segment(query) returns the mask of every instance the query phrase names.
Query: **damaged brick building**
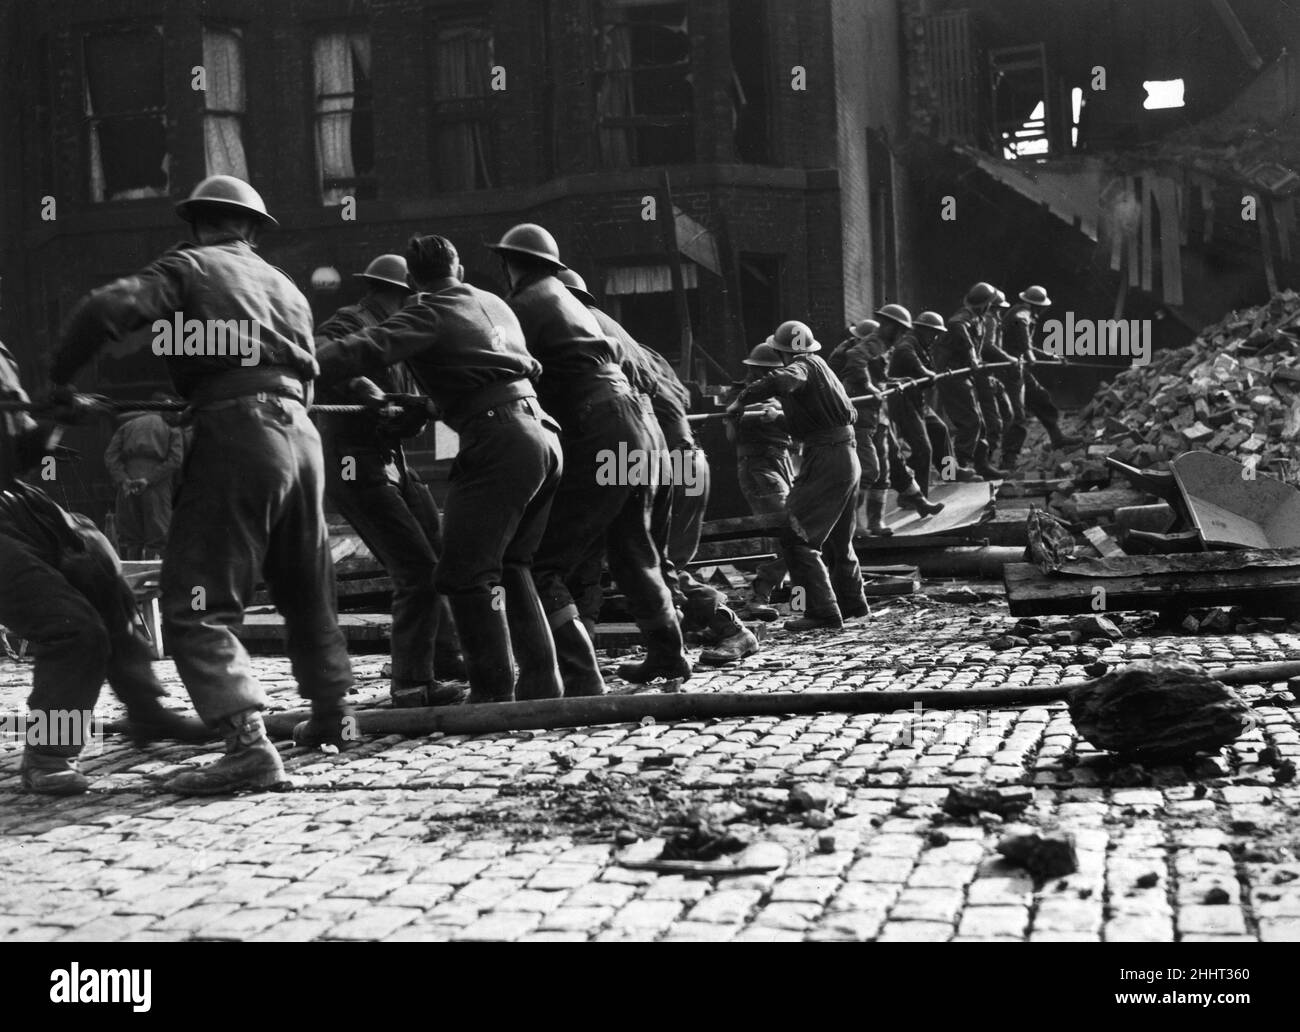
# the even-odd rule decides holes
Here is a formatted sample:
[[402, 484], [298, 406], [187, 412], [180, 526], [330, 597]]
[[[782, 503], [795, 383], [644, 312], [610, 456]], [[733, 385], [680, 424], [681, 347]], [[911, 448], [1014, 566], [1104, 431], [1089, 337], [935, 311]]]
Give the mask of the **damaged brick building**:
[[[3, 133], [0, 333], [17, 350], [32, 382], [70, 304], [85, 290], [141, 265], [182, 235], [172, 207], [206, 173], [248, 175], [283, 225], [262, 249], [306, 291], [318, 317], [356, 297], [350, 276], [378, 252], [398, 250], [413, 231], [438, 231], [458, 242], [471, 282], [501, 290], [497, 263], [483, 245], [520, 220], [545, 223], [599, 298], [638, 336], [680, 361], [683, 305], [694, 331], [690, 375], [716, 383], [738, 374], [740, 357], [781, 319], [798, 314], [827, 336], [897, 291], [905, 270], [904, 181], [891, 152], [905, 116], [898, 4], [817, 0], [500, 0], [470, 4], [420, 0], [211, 0], [70, 0], [55, 8], [7, 0], [0, 1], [0, 126]], [[161, 383], [160, 366], [141, 333], [107, 350], [82, 385], [110, 395], [138, 397]], [[72, 437], [86, 455], [66, 500], [98, 517], [110, 493], [98, 459], [106, 432], [80, 427]], [[682, 291], [674, 294], [666, 187], [676, 208]]]

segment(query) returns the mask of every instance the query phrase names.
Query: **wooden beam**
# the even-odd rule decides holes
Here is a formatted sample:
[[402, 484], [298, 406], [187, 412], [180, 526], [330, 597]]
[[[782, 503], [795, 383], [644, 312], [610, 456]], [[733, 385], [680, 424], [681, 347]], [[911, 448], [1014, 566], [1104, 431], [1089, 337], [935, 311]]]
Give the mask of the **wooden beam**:
[[1263, 67], [1264, 61], [1247, 34], [1244, 27], [1238, 18], [1227, 0], [1209, 0], [1249, 67], [1257, 71]]

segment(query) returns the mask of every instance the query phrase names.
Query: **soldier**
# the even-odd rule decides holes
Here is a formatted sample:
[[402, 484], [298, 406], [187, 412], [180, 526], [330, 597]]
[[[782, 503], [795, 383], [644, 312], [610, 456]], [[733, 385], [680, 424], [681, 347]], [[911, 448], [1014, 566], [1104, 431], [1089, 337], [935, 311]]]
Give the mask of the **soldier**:
[[[105, 464], [116, 489], [115, 518], [120, 556], [126, 559], [157, 559], [164, 548], [171, 517], [173, 496], [173, 477], [180, 471], [183, 443], [181, 433], [171, 427], [159, 412], [140, 412], [127, 415], [114, 433], [105, 452]], [[169, 400], [166, 394], [155, 393], [152, 400]]]
[[[35, 662], [32, 691], [28, 700], [30, 722], [21, 765], [21, 781], [26, 790], [61, 795], [85, 792], [91, 783], [76, 767], [105, 678], [126, 708], [130, 734], [137, 744], [165, 738], [202, 742], [211, 736], [202, 722], [163, 708], [164, 692], [152, 669], [149, 648], [135, 627], [135, 600], [111, 546], [88, 519], [66, 512], [41, 491], [17, 478], [48, 455], [57, 440], [57, 430], [21, 412], [0, 412], [0, 610], [0, 624], [31, 643]], [[26, 402], [13, 355], [0, 343], [0, 400]]]
[[[972, 378], [990, 450], [1000, 447], [1007, 415], [1009, 415], [1009, 403], [1001, 379], [994, 373], [980, 369]], [[1010, 307], [1003, 290], [997, 289], [993, 300], [984, 314], [982, 322], [979, 358], [981, 366], [1012, 361], [1001, 346], [1002, 334], [1002, 319], [1006, 309]]]
[[[725, 427], [737, 450], [737, 476], [741, 492], [754, 515], [785, 515], [787, 498], [795, 477], [792, 455], [794, 446], [780, 404], [769, 399], [760, 412], [744, 412], [739, 420], [726, 420]], [[783, 584], [787, 571], [784, 559], [780, 556], [759, 565], [751, 585], [751, 598], [743, 613], [749, 618], [768, 622], [776, 620], [780, 613], [770, 605], [772, 592]], [[769, 340], [754, 347], [744, 361], [749, 383], [784, 365], [780, 355], [771, 345]], [[724, 395], [724, 401], [731, 402], [743, 386]]]
[[[944, 415], [953, 426], [953, 444], [959, 467], [973, 470], [978, 476], [988, 480], [1004, 479], [1008, 472], [994, 467], [989, 462], [990, 450], [971, 377], [955, 376], [938, 381], [937, 393]], [[948, 333], [935, 342], [933, 359], [935, 372], [978, 367], [983, 337], [983, 319], [997, 292], [989, 283], [979, 282], [969, 290], [962, 306], [947, 322]]]
[[435, 588], [448, 599], [463, 648], [473, 703], [559, 697], [562, 691], [555, 650], [531, 571], [562, 472], [558, 427], [540, 406], [535, 385], [541, 367], [526, 349], [520, 324], [505, 301], [465, 283], [457, 250], [447, 238], [434, 235], [411, 238], [406, 255], [410, 278], [418, 292], [404, 307], [376, 326], [360, 330], [321, 348], [322, 380], [326, 383], [383, 370], [404, 361], [459, 440], [444, 516], [443, 551], [436, 568]]
[[[920, 383], [889, 396], [890, 414], [901, 438], [909, 445], [911, 467], [923, 496], [928, 494], [931, 470], [962, 480], [975, 479], [974, 471], [960, 469], [952, 459], [949, 469], [943, 468], [951, 456], [947, 427], [930, 406], [928, 384]], [[936, 375], [929, 365], [931, 358], [930, 344], [947, 331], [944, 319], [935, 312], [922, 312], [914, 321], [904, 307], [897, 305], [888, 305], [880, 311], [897, 310], [893, 317], [908, 328], [893, 341], [888, 362], [888, 375], [891, 380], [930, 381]], [[916, 508], [923, 517], [941, 511], [944, 503], [931, 503], [931, 512]]]
[[700, 631], [713, 646], [702, 651], [699, 660], [707, 665], [724, 665], [759, 651], [758, 641], [727, 605], [724, 594], [695, 578], [687, 568], [698, 548], [710, 489], [710, 472], [707, 456], [694, 440], [687, 417], [690, 395], [670, 365], [660, 354], [636, 341], [622, 326], [599, 308], [581, 276], [569, 268], [558, 272], [558, 277], [594, 316], [603, 334], [623, 347], [623, 367], [633, 384], [644, 384], [654, 421], [661, 432], [668, 499], [655, 513], [655, 539], [661, 555], [661, 572], [682, 617], [680, 624], [683, 632]]
[[784, 364], [743, 389], [726, 410], [737, 419], [746, 404], [779, 396], [792, 436], [803, 443], [801, 467], [787, 500], [788, 523], [780, 538], [794, 587], [803, 597], [805, 614], [784, 624], [788, 631], [843, 627], [843, 619], [868, 615], [860, 569], [852, 544], [857, 486], [861, 471], [854, 445], [853, 425], [857, 416], [843, 388], [826, 363], [814, 354], [821, 347], [806, 324], [790, 320], [777, 327], [772, 343]]
[[[902, 458], [883, 398], [858, 404], [858, 421], [855, 427], [859, 460], [862, 467], [861, 495], [860, 531], [869, 536], [889, 536], [893, 533], [883, 522], [887, 486], [893, 486], [899, 497], [901, 506], [928, 515], [942, 510], [927, 499]], [[887, 375], [887, 354], [897, 337], [906, 330], [908, 313], [899, 305], [886, 305], [877, 312], [884, 322], [865, 320], [854, 329], [855, 341], [845, 354], [841, 379], [850, 398], [879, 395]], [[869, 322], [875, 329], [865, 329]]]
[[[421, 431], [428, 417], [421, 407], [408, 409], [398, 420], [333, 413], [318, 417], [325, 458], [327, 498], [352, 526], [393, 580], [391, 649], [392, 668], [391, 696], [394, 706], [435, 706], [457, 701], [461, 691], [436, 680], [466, 676], [448, 604], [434, 588], [435, 569], [442, 546], [442, 514], [418, 472], [407, 466], [401, 439]], [[404, 305], [412, 291], [407, 282], [407, 262], [401, 255], [389, 254], [376, 257], [358, 277], [367, 283], [367, 293], [358, 303], [341, 308], [314, 331], [318, 350], [329, 342], [384, 322]], [[377, 369], [371, 378], [356, 378], [321, 390], [319, 401], [338, 404], [358, 403], [386, 395], [416, 395], [413, 377], [402, 364]]]
[[565, 470], [535, 563], [539, 591], [554, 635], [566, 695], [602, 695], [604, 688], [593, 646], [565, 582], [604, 540], [611, 573], [648, 645], [644, 663], [620, 668], [620, 676], [633, 681], [689, 677], [691, 672], [670, 591], [664, 581], [651, 525], [656, 485], [645, 482], [652, 467], [657, 431], [620, 367], [620, 346], [606, 337], [591, 313], [555, 275], [565, 267], [553, 236], [541, 226], [523, 223], [510, 229], [497, 244], [489, 245], [501, 257], [510, 287], [509, 303], [521, 322], [529, 350], [543, 367], [538, 389], [543, 405], [561, 422]]
[[1030, 368], [1035, 361], [1034, 341], [1042, 311], [1051, 304], [1044, 287], [1034, 285], [1019, 294], [1020, 303], [1010, 309], [1003, 323], [1004, 349], [1010, 357], [1023, 363], [1019, 368], [1009, 370], [1003, 379], [1011, 399], [1012, 415], [1005, 428], [1002, 444], [1002, 461], [1012, 467], [1017, 462], [1027, 434], [1027, 411], [1037, 417], [1046, 429], [1053, 448], [1072, 448], [1084, 443], [1082, 438], [1063, 433], [1059, 425], [1060, 414], [1047, 390], [1039, 382]]
[[[254, 250], [261, 231], [277, 226], [255, 189], [233, 176], [213, 176], [203, 180], [176, 210], [191, 226], [196, 242], [177, 245], [144, 269], [89, 293], [71, 313], [51, 368], [55, 399], [72, 395], [68, 382], [105, 342], [142, 327], [178, 323], [202, 328], [201, 339], [174, 340], [166, 363], [176, 392], [190, 404], [195, 431], [163, 561], [161, 581], [163, 617], [177, 667], [202, 720], [225, 734], [227, 753], [218, 763], [173, 777], [166, 787], [185, 794], [212, 794], [271, 786], [285, 779], [279, 754], [267, 738], [261, 712], [267, 700], [246, 652], [234, 633], [262, 575], [286, 624], [286, 647], [300, 692], [311, 700], [312, 718], [302, 727], [303, 741], [344, 747], [355, 739], [355, 723], [343, 699], [352, 686], [352, 673], [334, 602], [333, 571], [323, 510], [323, 465], [319, 435], [306, 413], [310, 384], [316, 373], [309, 304], [286, 274], [266, 263]], [[238, 348], [230, 341], [229, 326], [240, 326]]]

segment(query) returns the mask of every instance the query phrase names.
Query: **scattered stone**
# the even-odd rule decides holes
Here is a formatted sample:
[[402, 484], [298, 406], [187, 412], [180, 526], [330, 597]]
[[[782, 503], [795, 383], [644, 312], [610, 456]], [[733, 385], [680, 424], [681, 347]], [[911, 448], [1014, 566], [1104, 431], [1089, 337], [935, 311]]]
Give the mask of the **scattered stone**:
[[817, 836], [817, 848], [819, 853], [824, 854], [830, 854], [836, 852], [838, 845], [838, 838], [835, 832], [829, 831], [824, 831]]
[[1228, 776], [1231, 772], [1229, 765], [1223, 758], [1217, 756], [1200, 758], [1196, 763], [1193, 769], [1193, 776], [1201, 778], [1219, 778]]
[[936, 848], [947, 845], [950, 841], [949, 837], [943, 830], [935, 829], [928, 832], [927, 839], [929, 845]]
[[1145, 787], [1153, 784], [1154, 780], [1151, 774], [1141, 764], [1131, 763], [1118, 766], [1113, 771], [1109, 779], [1111, 786], [1119, 788], [1128, 787]]
[[1207, 905], [1225, 905], [1231, 903], [1231, 897], [1226, 890], [1218, 886], [1214, 886], [1207, 891], [1203, 898], [1203, 903]]
[[847, 797], [846, 789], [836, 785], [816, 782], [804, 782], [790, 788], [788, 801], [791, 808], [797, 812], [812, 811], [832, 811], [844, 802]]
[[1015, 648], [1027, 648], [1030, 644], [1030, 640], [1026, 638], [1010, 635], [1003, 635], [990, 642], [990, 647], [996, 651], [1006, 651]]
[[1109, 641], [1120, 640], [1123, 636], [1122, 632], [1113, 620], [1108, 617], [1094, 614], [1076, 618], [1071, 621], [1072, 628], [1086, 638], [1091, 639], [1103, 639]]
[[1160, 877], [1159, 873], [1153, 871], [1145, 873], [1137, 878], [1135, 883], [1138, 888], [1147, 889], [1155, 887], [1159, 883]]
[[1285, 760], [1277, 765], [1274, 771], [1274, 784], [1287, 784], [1291, 782], [1295, 779], [1297, 770], [1295, 762], [1290, 760]]
[[821, 829], [829, 827], [834, 821], [833, 816], [821, 810], [812, 810], [803, 815], [803, 822], [806, 827], [814, 829]]
[[987, 787], [983, 786], [966, 787], [952, 786], [943, 804], [943, 811], [953, 817], [963, 817], [985, 812], [1001, 816], [1018, 816], [1033, 800], [1033, 790], [1026, 786]]
[[1026, 869], [1039, 884], [1053, 878], [1059, 878], [1075, 872], [1079, 867], [1074, 838], [1069, 832], [1058, 830], [1043, 832], [1024, 825], [1011, 826], [998, 844], [997, 850], [1009, 862]]
[[1236, 740], [1248, 727], [1249, 709], [1229, 687], [1216, 680], [1195, 664], [1163, 660], [1138, 661], [1075, 690], [1069, 700], [1069, 713], [1080, 734], [1093, 745], [1130, 758], [1151, 761], [1179, 761], [1202, 751], [1214, 751]]

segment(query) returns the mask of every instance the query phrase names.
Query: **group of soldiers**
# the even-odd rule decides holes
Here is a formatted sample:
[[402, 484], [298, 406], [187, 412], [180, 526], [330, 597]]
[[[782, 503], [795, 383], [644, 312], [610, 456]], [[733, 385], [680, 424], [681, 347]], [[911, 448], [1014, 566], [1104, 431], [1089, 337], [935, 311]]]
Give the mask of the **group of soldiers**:
[[[403, 255], [382, 255], [361, 274], [368, 294], [313, 328], [310, 306], [291, 279], [257, 254], [259, 238], [277, 225], [254, 188], [231, 176], [204, 179], [177, 209], [193, 235], [139, 272], [92, 291], [76, 305], [63, 329], [38, 416], [0, 412], [0, 582], [0, 624], [32, 642], [36, 666], [30, 712], [91, 711], [105, 678], [122, 699], [136, 740], [225, 738], [225, 756], [167, 782], [176, 793], [203, 795], [274, 786], [285, 774], [262, 718], [267, 698], [233, 629], [262, 580], [285, 621], [287, 655], [311, 717], [293, 730], [297, 744], [346, 748], [353, 743], [352, 670], [337, 615], [324, 503], [327, 494], [388, 570], [393, 581], [392, 704], [430, 707], [460, 700], [451, 678], [469, 681], [468, 704], [598, 695], [606, 690], [591, 638], [606, 564], [644, 638], [645, 659], [617, 668], [629, 682], [690, 677], [686, 632], [708, 645], [699, 661], [721, 665], [757, 651], [759, 644], [720, 592], [690, 575], [707, 499], [708, 465], [686, 418], [689, 396], [668, 363], [602, 311], [542, 226], [517, 225], [492, 246], [510, 290], [504, 299], [468, 284], [453, 242], [436, 235], [412, 236]], [[888, 482], [923, 516], [941, 508], [927, 498], [930, 459], [923, 446], [942, 424], [922, 399], [855, 408], [806, 325], [788, 321], [746, 361], [754, 375], [728, 406], [743, 487], [755, 508], [787, 513], [780, 560], [760, 568], [748, 616], [775, 618], [766, 599], [790, 572], [794, 631], [835, 626], [868, 612], [852, 542], [859, 484], [866, 485], [870, 529], [882, 533], [878, 503]], [[53, 447], [54, 427], [86, 415], [71, 380], [105, 343], [178, 313], [201, 322], [239, 320], [260, 326], [260, 359], [251, 366], [223, 353], [165, 357], [191, 433], [163, 555], [160, 604], [170, 651], [200, 720], [164, 709], [117, 557], [97, 530], [18, 478]], [[875, 325], [858, 324], [840, 362], [849, 389], [871, 393], [884, 377], [952, 367], [936, 346], [944, 328], [887, 304]], [[443, 508], [403, 457], [402, 442], [435, 416], [459, 435]], [[72, 793], [86, 790], [75, 743], [27, 740], [22, 765], [23, 785], [37, 792]], [[978, 407], [944, 397], [962, 474], [993, 476]], [[947, 334], [964, 346], [984, 345], [987, 304], [971, 295]], [[601, 476], [608, 456], [627, 454], [662, 463], [654, 478]], [[312, 399], [361, 406], [367, 413], [308, 417]], [[26, 401], [11, 355], [0, 360], [5, 395]], [[802, 445], [799, 474], [791, 477], [790, 439]], [[910, 448], [910, 473], [900, 460], [894, 426]], [[745, 411], [775, 397], [782, 410]]]

